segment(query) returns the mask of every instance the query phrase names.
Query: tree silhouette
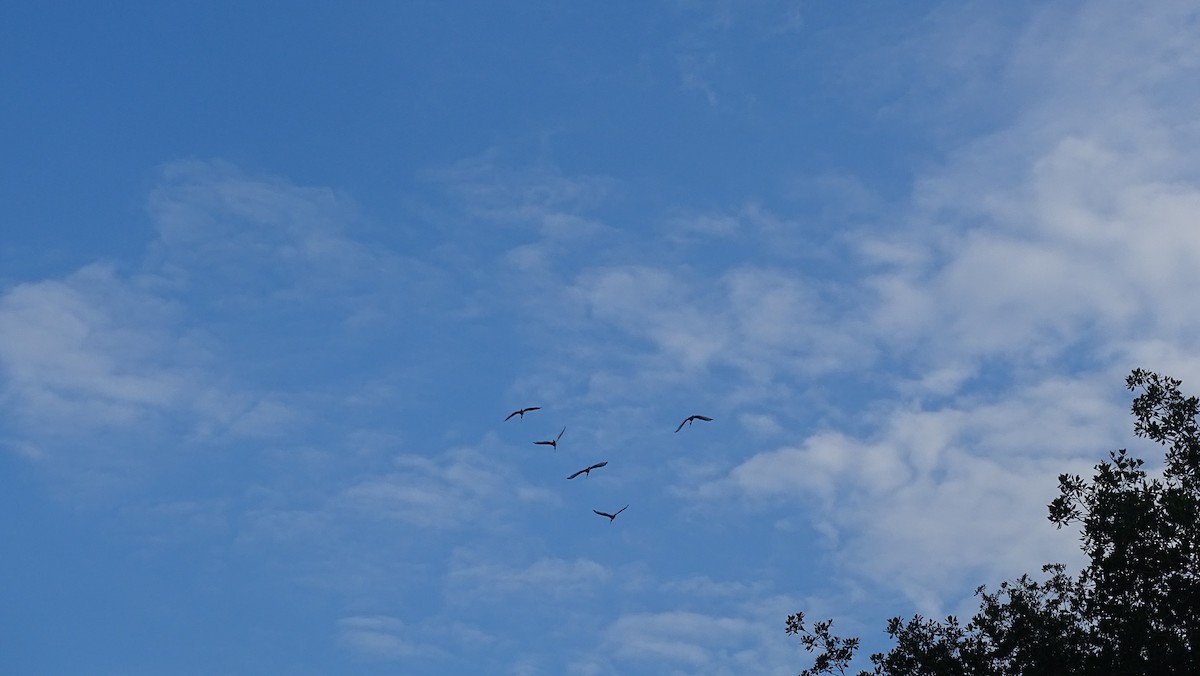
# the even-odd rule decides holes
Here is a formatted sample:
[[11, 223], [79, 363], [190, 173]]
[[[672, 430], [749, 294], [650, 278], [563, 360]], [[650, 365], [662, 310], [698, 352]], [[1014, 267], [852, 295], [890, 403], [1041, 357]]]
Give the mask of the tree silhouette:
[[[1143, 468], [1144, 462], [1123, 449], [1109, 453], [1109, 460], [1096, 465], [1091, 481], [1069, 474], [1059, 475], [1059, 495], [1049, 505], [1049, 520], [1057, 526], [1081, 525], [1081, 546], [1090, 563], [1076, 576], [1069, 575], [1061, 563], [1042, 566], [1047, 578], [1039, 583], [1026, 574], [991, 593], [979, 586], [980, 609], [965, 627], [952, 615], [943, 622], [916, 616], [906, 622], [892, 617], [885, 630], [896, 645], [889, 652], [872, 654], [873, 671], [859, 671], [860, 676], [938, 674], [1001, 675], [1200, 674], [1200, 427], [1196, 426], [1200, 400], [1180, 394], [1180, 381], [1137, 368], [1126, 380], [1127, 389], [1140, 392], [1132, 402], [1135, 434], [1166, 447], [1164, 468], [1159, 478], [1151, 478]], [[810, 632], [805, 626], [803, 612], [787, 617], [786, 633], [799, 636], [804, 649], [817, 654], [812, 667], [801, 675], [846, 674], [859, 641], [830, 634], [831, 620], [815, 624]]]

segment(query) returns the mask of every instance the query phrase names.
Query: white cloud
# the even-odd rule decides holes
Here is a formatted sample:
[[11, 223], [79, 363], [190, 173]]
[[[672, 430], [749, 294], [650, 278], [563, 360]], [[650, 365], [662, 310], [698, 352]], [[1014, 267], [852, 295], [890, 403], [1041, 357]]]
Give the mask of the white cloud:
[[577, 278], [572, 293], [587, 306], [593, 318], [650, 343], [659, 357], [686, 370], [695, 371], [721, 364], [734, 366], [753, 380], [766, 381], [778, 376], [828, 372], [870, 359], [870, 348], [853, 333], [854, 320], [840, 319], [840, 313], [802, 276], [768, 268], [740, 267], [729, 270], [715, 278], [647, 266], [617, 266], [587, 270]]
[[665, 222], [669, 238], [678, 241], [686, 241], [692, 238], [717, 238], [721, 239], [730, 238], [739, 234], [743, 227], [739, 218], [731, 215], [717, 213], [689, 212], [677, 212], [666, 217]]
[[863, 249], [920, 251], [868, 280], [880, 295], [874, 314], [877, 330], [934, 367], [930, 354], [977, 363], [987, 357], [1046, 362], [1070, 351], [1103, 351], [1132, 335], [1167, 337], [1194, 345], [1200, 301], [1190, 292], [1200, 281], [1194, 261], [1200, 253], [1200, 236], [1191, 220], [1200, 201], [1199, 168], [1187, 150], [1199, 140], [1195, 126], [1186, 123], [1200, 98], [1188, 84], [1200, 52], [1186, 27], [1196, 8], [1184, 3], [1166, 3], [1150, 11], [1114, 3], [1092, 3], [1085, 6], [1047, 8], [1017, 42], [1008, 64], [1007, 86], [1030, 95], [1008, 124], [955, 149], [944, 167], [917, 177], [910, 227], [864, 237]]
[[554, 498], [542, 492], [530, 489], [514, 470], [494, 462], [480, 451], [459, 447], [436, 457], [402, 455], [394, 459], [394, 471], [357, 482], [343, 490], [336, 499], [337, 508], [373, 519], [395, 520], [423, 528], [443, 528], [459, 526], [479, 520], [493, 521], [512, 508], [512, 500], [542, 502]]
[[439, 652], [432, 647], [412, 639], [412, 633], [400, 619], [385, 615], [341, 617], [337, 622], [339, 641], [348, 648], [365, 656], [392, 660]]
[[[30, 413], [38, 406], [51, 416], [84, 417], [92, 424], [107, 420], [117, 424], [135, 419], [152, 410], [168, 407], [191, 391], [189, 364], [175, 361], [179, 356], [170, 349], [185, 342], [179, 334], [172, 335], [173, 307], [144, 290], [117, 277], [112, 268], [93, 264], [63, 280], [21, 284], [7, 291], [0, 300], [0, 359], [5, 367], [7, 396], [12, 398], [12, 404]], [[195, 359], [196, 355], [181, 355], [186, 359]]]
[[[874, 300], [861, 327], [886, 358], [912, 362], [909, 374], [880, 372], [902, 398], [877, 402], [858, 431], [829, 427], [740, 463], [719, 480], [700, 484], [700, 495], [744, 498], [758, 508], [780, 500], [812, 505], [814, 525], [827, 534], [845, 568], [883, 587], [901, 589], [926, 612], [936, 612], [975, 583], [1030, 571], [1044, 561], [1077, 558], [1075, 539], [1045, 522], [1045, 505], [1055, 494], [1054, 476], [1063, 471], [1083, 471], [1129, 439], [1128, 394], [1119, 387], [1123, 376], [1135, 365], [1196, 377], [1198, 363], [1188, 355], [1200, 350], [1200, 232], [1193, 223], [1200, 208], [1200, 168], [1191, 152], [1199, 130], [1189, 121], [1200, 98], [1189, 83], [1200, 60], [1200, 48], [1190, 35], [1196, 7], [1170, 3], [1155, 11], [1114, 3], [1097, 3], [1046, 10], [1015, 46], [1004, 85], [1027, 96], [1009, 124], [958, 147], [942, 167], [917, 177], [911, 207], [892, 223], [859, 231], [853, 237], [866, 271], [859, 285]], [[829, 332], [854, 332], [842, 321], [828, 323]]]
[[449, 621], [436, 617], [429, 617], [418, 623], [387, 614], [354, 614], [337, 619], [335, 637], [341, 646], [360, 657], [374, 660], [400, 663], [421, 673], [436, 673], [452, 668], [456, 665], [472, 664], [477, 665], [489, 662], [485, 652], [495, 648], [495, 637], [463, 622]]
[[452, 564], [447, 576], [447, 583], [454, 589], [472, 598], [518, 594], [527, 599], [547, 595], [556, 599], [565, 596], [598, 592], [612, 577], [612, 572], [605, 566], [592, 560], [582, 558], [569, 560], [553, 557], [542, 557], [525, 566], [507, 566], [490, 560], [459, 556]]
[[506, 167], [500, 153], [493, 151], [461, 161], [434, 174], [459, 201], [468, 214], [476, 218], [502, 223], [510, 226], [531, 227], [548, 240], [576, 240], [594, 235], [607, 229], [601, 223], [582, 215], [598, 206], [617, 186], [612, 179], [602, 176], [566, 176], [552, 166], [541, 163], [529, 168], [516, 169]]
[[774, 417], [766, 414], [744, 413], [739, 415], [738, 419], [741, 425], [756, 436], [763, 437], [768, 437], [777, 435], [784, 431], [782, 427]]
[[116, 476], [132, 466], [146, 472], [191, 448], [250, 438], [281, 440], [314, 421], [311, 408], [337, 396], [327, 382], [320, 393], [273, 392], [261, 383], [294, 365], [263, 359], [270, 324], [290, 325], [288, 340], [323, 340], [343, 329], [357, 331], [414, 317], [435, 300], [445, 277], [432, 266], [367, 246], [348, 234], [358, 218], [349, 201], [328, 189], [299, 187], [278, 179], [249, 176], [222, 162], [189, 162], [167, 164], [147, 206], [157, 237], [147, 243], [147, 253], [137, 273], [125, 273], [116, 266], [96, 262], [62, 278], [16, 284], [0, 294], [0, 396], [19, 423], [8, 434], [4, 444], [27, 457], [53, 462], [60, 473], [90, 481], [97, 468]]
[[730, 335], [720, 316], [701, 309], [699, 300], [685, 283], [666, 271], [644, 266], [624, 266], [589, 271], [580, 276], [575, 285], [575, 292], [587, 305], [594, 317], [612, 324], [633, 335], [647, 338], [661, 351], [688, 368], [702, 368], [729, 344]]
[[703, 482], [695, 490], [700, 497], [745, 499], [754, 510], [782, 504], [808, 504], [813, 524], [838, 548], [835, 555], [845, 569], [881, 585], [902, 590], [926, 612], [940, 612], [939, 600], [970, 592], [973, 583], [1015, 575], [1049, 561], [1077, 559], [1076, 543], [1069, 533], [1057, 531], [1046, 521], [1045, 505], [1057, 494], [1054, 478], [1063, 471], [1085, 471], [1114, 441], [1129, 438], [1118, 386], [1105, 389], [1103, 376], [1077, 379], [1048, 379], [985, 401], [964, 400], [958, 405], [928, 411], [900, 407], [888, 413], [877, 433], [865, 438], [831, 430], [812, 434], [800, 444], [759, 453], [731, 469], [723, 478]]
[[[621, 616], [605, 630], [603, 647], [617, 665], [634, 665], [654, 668], [657, 673], [696, 673], [715, 674], [772, 673], [789, 667], [785, 651], [774, 645], [784, 643], [779, 640], [779, 618], [768, 623], [756, 615], [753, 619], [674, 610], [660, 612], [634, 613]], [[618, 667], [611, 671], [603, 670], [595, 673], [622, 673], [624, 668]]]
[[736, 600], [744, 600], [762, 592], [766, 585], [762, 582], [744, 581], [719, 581], [703, 575], [694, 575], [688, 577], [665, 580], [658, 584], [664, 590], [682, 595], [689, 598], [720, 598]]
[[91, 490], [114, 480], [132, 479], [178, 459], [195, 440], [226, 429], [230, 421], [255, 404], [253, 396], [231, 391], [215, 371], [209, 340], [187, 326], [180, 306], [159, 294], [153, 279], [121, 276], [112, 266], [91, 264], [64, 278], [19, 284], [0, 294], [0, 399], [13, 418], [12, 430], [6, 445], [52, 469], [56, 477], [78, 481], [76, 488]]
[[[987, 217], [995, 219], [987, 228], [977, 228], [927, 243], [939, 263], [919, 267], [908, 265], [870, 280], [880, 294], [876, 320], [879, 332], [888, 332], [912, 346], [946, 356], [976, 359], [993, 355], [1015, 358], [1017, 350], [1044, 360], [1075, 348], [1093, 349], [1097, 339], [1141, 333], [1185, 338], [1196, 328], [1193, 321], [1200, 304], [1187, 290], [1200, 281], [1200, 272], [1186, 262], [1200, 254], [1200, 236], [1191, 225], [1189, 214], [1200, 204], [1200, 190], [1175, 183], [1173, 179], [1142, 175], [1111, 181], [1090, 180], [1084, 193], [1067, 184], [1088, 169], [1095, 169], [1094, 162], [1078, 155], [1099, 142], [1067, 139], [1035, 161], [1039, 167], [1015, 195], [992, 198], [997, 204]], [[946, 192], [962, 195], [965, 186], [955, 185]], [[1123, 163], [1127, 157], [1106, 157], [1105, 162]], [[1049, 168], [1062, 162], [1073, 166]]]
[[[234, 344], [257, 328], [255, 322], [286, 322], [298, 327], [317, 323], [323, 333], [335, 335], [338, 328], [361, 335], [405, 319], [423, 316], [446, 297], [442, 293], [457, 284], [447, 266], [432, 255], [422, 255], [415, 244], [401, 253], [370, 241], [371, 230], [349, 198], [325, 187], [300, 186], [271, 176], [249, 175], [225, 162], [179, 161], [164, 166], [159, 183], [148, 199], [147, 210], [158, 237], [148, 245], [145, 268], [164, 281], [167, 290], [217, 327], [238, 326], [240, 335], [224, 334], [220, 336]], [[407, 244], [403, 228], [394, 234]], [[440, 307], [446, 313], [462, 310]]]
[[268, 396], [254, 402], [245, 410], [236, 415], [229, 423], [227, 433], [238, 437], [275, 437], [283, 435], [301, 421], [301, 414], [295, 407]]
[[219, 162], [179, 161], [164, 166], [160, 184], [148, 198], [148, 210], [159, 237], [154, 249], [168, 271], [175, 264], [186, 268], [202, 267], [204, 275], [227, 275], [244, 279], [250, 276], [244, 266], [249, 261], [299, 274], [315, 271], [349, 273], [370, 254], [340, 234], [355, 215], [346, 198], [324, 188], [299, 187], [279, 179], [247, 176], [230, 164]]

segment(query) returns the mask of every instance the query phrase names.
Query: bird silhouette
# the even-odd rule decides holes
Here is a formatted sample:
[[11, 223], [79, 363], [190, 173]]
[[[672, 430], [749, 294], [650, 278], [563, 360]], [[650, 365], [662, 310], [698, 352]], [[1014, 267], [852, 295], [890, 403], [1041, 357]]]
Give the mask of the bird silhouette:
[[693, 420], [712, 421], [712, 418], [701, 415], [692, 415], [682, 421], [675, 431], [676, 433], [682, 429], [685, 424], [690, 426]]
[[611, 514], [603, 512], [597, 510], [593, 510], [593, 512], [599, 515], [606, 517], [610, 519], [610, 524], [619, 514], [627, 509], [628, 505], [619, 510], [615, 513]]
[[594, 469], [600, 468], [605, 466], [608, 464], [607, 460], [599, 463], [592, 465], [584, 469], [578, 471], [567, 477], [568, 480], [574, 479], [576, 477], [581, 474], [585, 474], [586, 476], [590, 477], [590, 471]]
[[549, 445], [553, 447], [557, 451], [557, 444], [562, 435], [565, 431], [565, 426], [560, 432], [556, 438], [552, 440], [532, 442], [537, 445]]
[[505, 419], [505, 422], [515, 416], [519, 416], [523, 419], [524, 413], [536, 410], [540, 410], [541, 407], [535, 407], [529, 407], [520, 409], [509, 414]]

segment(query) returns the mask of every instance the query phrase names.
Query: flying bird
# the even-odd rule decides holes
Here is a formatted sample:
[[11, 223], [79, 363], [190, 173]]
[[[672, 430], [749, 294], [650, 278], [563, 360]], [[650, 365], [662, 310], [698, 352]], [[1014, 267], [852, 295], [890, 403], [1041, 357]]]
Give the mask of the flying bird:
[[505, 419], [505, 422], [515, 416], [519, 416], [523, 419], [524, 413], [536, 410], [540, 410], [541, 407], [535, 407], [529, 407], [520, 409], [509, 414]]
[[675, 431], [676, 433], [682, 429], [685, 424], [690, 426], [690, 424], [695, 420], [710, 421], [714, 420], [712, 418], [701, 415], [692, 415], [682, 421]]
[[532, 442], [537, 445], [549, 445], [553, 447], [557, 451], [557, 444], [562, 435], [565, 431], [565, 426], [560, 432], [556, 438], [552, 440]]
[[581, 474], [585, 474], [586, 476], [590, 477], [590, 471], [594, 469], [600, 468], [605, 466], [608, 464], [607, 460], [599, 463], [592, 465], [584, 469], [578, 471], [567, 477], [568, 480], [574, 479], [576, 477]]
[[603, 512], [597, 510], [593, 510], [593, 512], [599, 515], [606, 517], [610, 519], [610, 524], [619, 514], [627, 509], [628, 505], [619, 510], [615, 513], [611, 514]]

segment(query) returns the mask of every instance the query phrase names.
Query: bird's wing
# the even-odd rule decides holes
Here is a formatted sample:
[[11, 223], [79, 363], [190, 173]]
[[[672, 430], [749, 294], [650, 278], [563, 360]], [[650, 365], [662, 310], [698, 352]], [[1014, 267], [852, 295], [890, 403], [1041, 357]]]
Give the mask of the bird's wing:
[[524, 412], [528, 412], [541, 409], [541, 407], [529, 407], [524, 409]]
[[536, 441], [532, 444], [539, 445], [554, 445], [554, 442], [548, 441]]
[[555, 441], [557, 441], [562, 438], [561, 437], [565, 431], [565, 426], [560, 432], [558, 436], [556, 437]]
[[615, 515], [612, 515], [607, 513], [601, 512], [597, 510], [593, 510], [593, 512], [599, 515], [610, 518], [610, 519], [615, 517]]
[[603, 467], [607, 465], [609, 463], [606, 461], [604, 461], [597, 464], [592, 465], [589, 469], [594, 469]]
[[568, 480], [570, 480], [585, 472], [585, 470], [580, 470], [567, 477]]
[[505, 422], [506, 421], [512, 417], [517, 415], [521, 412], [519, 411], [515, 411], [511, 413], [505, 418]]
[[700, 415], [695, 415], [694, 418], [699, 419], [703, 421], [710, 421], [714, 420], [712, 418]]
[[685, 420], [681, 422], [675, 431], [676, 433], [681, 430], [683, 426], [687, 423], [689, 419], [685, 419]]
[[626, 506], [616, 512], [616, 514], [614, 514], [614, 517], [624, 511], [626, 510], [629, 505], [626, 505]]

